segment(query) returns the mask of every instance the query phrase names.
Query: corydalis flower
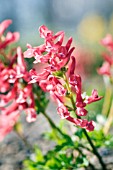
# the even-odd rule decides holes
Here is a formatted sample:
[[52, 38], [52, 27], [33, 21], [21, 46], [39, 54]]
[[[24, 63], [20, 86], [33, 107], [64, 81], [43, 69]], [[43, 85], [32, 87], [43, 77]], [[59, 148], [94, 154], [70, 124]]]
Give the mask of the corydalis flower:
[[20, 47], [13, 49], [8, 50], [8, 54], [5, 49], [10, 44], [17, 41], [19, 38], [19, 33], [15, 32], [16, 33], [12, 33], [10, 32], [6, 33], [6, 37], [4, 34], [5, 31], [12, 22], [11, 20], [4, 20], [0, 25], [0, 54], [4, 57], [5, 63], [6, 64], [4, 64], [1, 59], [0, 64], [0, 140], [2, 140], [6, 135], [12, 131], [14, 126], [18, 120], [23, 110], [27, 114], [26, 119], [28, 122], [32, 122], [36, 120], [36, 116], [37, 116], [35, 109], [35, 105], [34, 96], [32, 90], [32, 86], [31, 84], [27, 84], [30, 80], [29, 72], [27, 70], [26, 62], [25, 62], [22, 51]]
[[34, 57], [35, 59], [35, 63], [39, 62], [44, 63], [48, 63], [48, 67], [45, 69], [48, 69], [52, 71], [60, 70], [62, 67], [66, 65], [66, 64], [69, 60], [72, 53], [74, 49], [74, 47], [70, 48], [72, 42], [72, 38], [70, 38], [65, 46], [63, 45], [62, 45], [64, 37], [64, 32], [62, 31], [59, 32], [54, 35], [53, 36], [53, 32], [49, 30], [46, 26], [41, 26], [39, 29], [40, 36], [45, 40], [43, 45], [37, 47], [33, 47], [30, 45], [29, 44], [28, 49], [24, 54], [25, 57], [28, 58]]
[[108, 36], [107, 34], [105, 38], [101, 40], [101, 44], [107, 48], [108, 50], [113, 51], [113, 39], [111, 35], [109, 33]]
[[89, 121], [89, 123], [86, 119], [82, 120], [84, 119], [78, 119], [70, 117], [66, 118], [67, 120], [75, 124], [76, 125], [86, 129], [88, 131], [93, 131], [94, 129], [95, 124], [94, 121]]
[[12, 22], [12, 20], [6, 20], [1, 23], [0, 24], [0, 49], [4, 49], [5, 48], [10, 44], [15, 42], [19, 40], [19, 33], [17, 32], [12, 33], [10, 32], [7, 33], [6, 36], [3, 35], [5, 31], [9, 26]]
[[[24, 64], [24, 60], [22, 59], [22, 55], [17, 55], [17, 57], [21, 57], [19, 59], [21, 64], [20, 66], [17, 62], [17, 66], [23, 68], [23, 69], [24, 70], [20, 69], [24, 74], [21, 75], [19, 71], [19, 75], [17, 69], [15, 69], [16, 65], [16, 63], [15, 62], [14, 67], [10, 68], [15, 70], [15, 75], [16, 76], [12, 78], [15, 80], [11, 81], [11, 85], [9, 82], [10, 88], [6, 94], [1, 94], [0, 96], [0, 100], [1, 114], [12, 114], [12, 112], [16, 110], [20, 110], [20, 113], [22, 109], [27, 112], [27, 116], [29, 116], [29, 123], [30, 121], [30, 116], [31, 118], [31, 122], [35, 120], [36, 120], [36, 112], [34, 108], [35, 107], [34, 96], [32, 90], [32, 86], [31, 84], [25, 85], [23, 81], [24, 80], [25, 82], [26, 80], [26, 77], [30, 78], [28, 77], [29, 74], [26, 69], [26, 65]], [[7, 78], [7, 82], [11, 76], [11, 75], [8, 74]], [[21, 52], [21, 51], [20, 47], [16, 50], [20, 50], [19, 52]], [[11, 102], [13, 103], [9, 105], [10, 106], [6, 106]], [[12, 87], [12, 83], [13, 81], [14, 85]], [[33, 112], [34, 109], [34, 114]], [[33, 120], [32, 118], [33, 115]], [[22, 53], [18, 53], [20, 54]], [[29, 109], [30, 107], [30, 111]], [[31, 117], [30, 115], [31, 113]], [[23, 80], [22, 79], [23, 77]]]
[[[24, 54], [25, 57], [28, 58], [34, 57], [35, 60], [34, 63], [39, 63], [37, 62], [48, 65], [43, 69], [42, 73], [37, 73], [33, 68], [30, 72], [31, 79], [29, 82], [29, 84], [33, 83], [37, 83], [41, 87], [43, 91], [47, 92], [51, 93], [50, 94], [58, 104], [57, 112], [60, 116], [62, 119], [66, 119], [76, 125], [86, 129], [86, 130], [90, 131], [94, 130], [94, 122], [92, 121], [87, 121], [86, 119], [82, 119], [81, 116], [86, 116], [88, 112], [85, 108], [87, 104], [89, 104], [93, 102], [95, 102], [101, 99], [102, 98], [98, 96], [97, 90], [93, 90], [91, 96], [86, 97], [83, 97], [82, 92], [82, 81], [80, 75], [76, 74], [75, 75], [76, 69], [76, 60], [74, 56], [72, 56], [72, 52], [76, 48], [72, 47], [71, 48], [72, 38], [70, 37], [65, 45], [63, 43], [64, 37], [64, 33], [65, 32], [61, 31], [55, 34], [45, 26], [44, 25], [39, 28], [40, 37], [44, 39], [44, 44], [41, 45], [36, 47], [31, 47], [33, 46], [29, 45], [27, 50]], [[75, 112], [76, 118], [71, 117], [71, 111]]]
[[86, 98], [85, 103], [89, 104], [96, 101], [100, 100], [104, 97], [100, 96], [98, 96], [98, 93], [96, 89], [95, 88], [92, 92], [91, 96], [86, 96]]
[[13, 127], [16, 123], [19, 117], [19, 111], [17, 110], [13, 112], [12, 113], [12, 114], [7, 115], [5, 114], [1, 114], [0, 117], [0, 141], [2, 141], [6, 135], [10, 133], [12, 131]]
[[110, 78], [112, 78], [113, 68], [113, 40], [111, 35], [109, 33], [105, 38], [101, 40], [101, 44], [106, 47], [109, 53], [104, 53], [103, 55], [104, 61], [101, 67], [97, 69], [97, 72], [101, 75], [105, 75], [109, 77]]

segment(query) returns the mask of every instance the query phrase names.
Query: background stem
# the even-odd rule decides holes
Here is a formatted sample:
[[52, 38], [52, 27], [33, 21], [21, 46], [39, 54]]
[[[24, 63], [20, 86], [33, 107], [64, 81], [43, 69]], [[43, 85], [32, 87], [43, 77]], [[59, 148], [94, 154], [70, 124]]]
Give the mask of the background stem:
[[57, 127], [49, 116], [44, 112], [42, 114], [45, 116], [49, 123], [52, 128], [57, 130], [62, 136], [63, 134], [63, 132]]
[[110, 108], [111, 99], [112, 95], [112, 88], [108, 86], [107, 88], [106, 86], [106, 90], [105, 93], [103, 106], [102, 110], [102, 114], [106, 116], [107, 116]]
[[112, 102], [109, 114], [108, 113], [108, 117], [103, 129], [104, 134], [107, 135], [108, 132], [113, 121], [113, 100]]

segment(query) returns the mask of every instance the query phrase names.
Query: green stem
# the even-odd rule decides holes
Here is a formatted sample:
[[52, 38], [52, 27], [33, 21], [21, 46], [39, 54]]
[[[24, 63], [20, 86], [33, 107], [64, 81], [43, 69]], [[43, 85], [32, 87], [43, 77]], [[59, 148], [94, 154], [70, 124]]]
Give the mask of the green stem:
[[71, 141], [72, 141], [70, 137], [66, 134], [61, 131], [55, 124], [52, 120], [46, 113], [46, 112], [41, 113], [43, 114], [48, 121], [51, 127], [59, 132], [60, 136], [61, 134], [62, 136], [67, 138]]
[[84, 146], [84, 145], [80, 143], [79, 145], [80, 147], [85, 149], [90, 152], [92, 152], [92, 150], [86, 146]]
[[[77, 148], [77, 149], [82, 156], [85, 157], [85, 155], [81, 149]], [[93, 169], [91, 170], [96, 170], [94, 166], [94, 165], [89, 162], [89, 166]]]
[[[48, 115], [44, 112], [43, 115], [45, 116], [49, 123], [51, 127], [59, 132], [63, 137], [67, 137], [72, 141], [70, 137], [62, 132], [54, 123]], [[95, 170], [94, 166], [90, 163], [88, 164], [93, 168], [91, 169]], [[89, 151], [91, 152], [92, 151], [88, 148], [81, 145], [83, 147]], [[79, 148], [75, 148], [82, 154], [83, 154], [82, 151], [81, 152]]]
[[[104, 170], [106, 170], [106, 167], [101, 157], [93, 143], [88, 134], [86, 130], [84, 129], [83, 128], [83, 132], [87, 139], [89, 143], [92, 148], [93, 152], [97, 157], [103, 169]], [[76, 108], [74, 99], [71, 89], [69, 85], [68, 79], [67, 79], [66, 75], [64, 75], [64, 79], [66, 83], [68, 92], [70, 93], [70, 98], [74, 111], [76, 111]], [[78, 115], [77, 118], [81, 119], [80, 115], [79, 117]]]
[[102, 166], [103, 170], [107, 170], [106, 167], [106, 166], [103, 161], [101, 157], [93, 143], [86, 130], [84, 128], [83, 131], [89, 143], [93, 150], [93, 152], [97, 157], [99, 161]]
[[[99, 161], [103, 168], [103, 170], [106, 170], [106, 167], [102, 159], [97, 150], [89, 136], [86, 130], [84, 128], [83, 131], [89, 143], [93, 150], [93, 152], [97, 157]], [[73, 100], [74, 101], [73, 97], [71, 100], [72, 102], [72, 106], [74, 104]], [[76, 116], [80, 119], [82, 118], [80, 116]]]

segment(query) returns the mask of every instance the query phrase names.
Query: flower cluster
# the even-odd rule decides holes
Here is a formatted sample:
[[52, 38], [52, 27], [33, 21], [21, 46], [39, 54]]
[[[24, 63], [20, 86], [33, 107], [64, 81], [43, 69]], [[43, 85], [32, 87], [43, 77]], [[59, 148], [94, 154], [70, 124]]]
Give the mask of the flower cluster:
[[1, 23], [0, 24], [0, 50], [4, 49], [3, 50], [8, 46], [8, 45], [17, 41], [18, 41], [19, 37], [19, 33], [17, 32], [11, 33], [13, 32], [7, 32], [6, 36], [4, 36], [4, 33], [5, 31], [9, 26], [12, 22], [12, 20], [6, 20]]
[[8, 32], [4, 37], [4, 32], [6, 29], [12, 22], [11, 20], [4, 20], [0, 25], [0, 55], [4, 57], [5, 57], [5, 62], [7, 63], [3, 63], [2, 58], [0, 61], [0, 140], [1, 140], [12, 130], [18, 119], [20, 114], [23, 110], [26, 112], [27, 116], [27, 121], [30, 122], [34, 121], [36, 118], [36, 113], [34, 107], [35, 109], [34, 95], [32, 91], [32, 85], [28, 84], [28, 83], [30, 79], [29, 73], [27, 70], [27, 68], [21, 48], [19, 47], [16, 49], [10, 50], [7, 55], [5, 50], [8, 46], [10, 44], [18, 40], [19, 38], [19, 33], [14, 33]]
[[[64, 118], [78, 126], [79, 126], [86, 129], [86, 130], [90, 131], [94, 130], [94, 123], [93, 121], [89, 121], [85, 119], [82, 119], [81, 116], [86, 116], [88, 112], [85, 107], [86, 107], [86, 105], [99, 100], [103, 97], [99, 97], [98, 94], [97, 90], [93, 89], [91, 96], [84, 96], [82, 92], [82, 83], [80, 75], [76, 74], [75, 75], [76, 70], [75, 65], [76, 65], [76, 61], [74, 56], [72, 56], [72, 53], [75, 48], [71, 47], [72, 39], [70, 36], [65, 46], [63, 43], [64, 37], [64, 33], [63, 31], [57, 32], [54, 36], [54, 33], [45, 26], [44, 25], [39, 28], [40, 37], [45, 39], [44, 40], [44, 44], [41, 45], [36, 47], [32, 47], [29, 43], [27, 46], [28, 48], [27, 50], [24, 54], [25, 58], [30, 58], [34, 57], [34, 63], [39, 63], [46, 64], [46, 66], [40, 74], [35, 71], [35, 69], [30, 70], [30, 73], [31, 79], [29, 82], [29, 84], [37, 82], [42, 89], [46, 92], [49, 92], [50, 94], [54, 99], [57, 102], [58, 106], [57, 111], [61, 118]], [[75, 116], [73, 117], [71, 113], [72, 112], [74, 112]]]
[[104, 53], [103, 56], [104, 60], [105, 60], [102, 66], [97, 70], [100, 75], [105, 75], [109, 77], [111, 81], [112, 79], [113, 81], [113, 75], [112, 77], [113, 71], [113, 40], [111, 35], [109, 33], [105, 38], [101, 40], [101, 44], [104, 46], [105, 46], [109, 53]]

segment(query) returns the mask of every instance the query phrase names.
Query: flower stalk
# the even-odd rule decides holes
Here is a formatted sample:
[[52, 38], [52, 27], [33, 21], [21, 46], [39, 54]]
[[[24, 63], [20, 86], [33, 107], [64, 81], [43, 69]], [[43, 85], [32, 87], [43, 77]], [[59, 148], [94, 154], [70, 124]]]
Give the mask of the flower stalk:
[[58, 131], [60, 135], [65, 136], [65, 135], [55, 124], [52, 120], [46, 113], [46, 112], [41, 113], [43, 114], [48, 121], [50, 125], [52, 128], [53, 129], [57, 130]]
[[[91, 147], [93, 152], [97, 157], [103, 169], [103, 170], [107, 170], [106, 167], [106, 166], [101, 157], [93, 143], [86, 130], [87, 129], [83, 129], [83, 132], [87, 139]], [[70, 98], [72, 105], [73, 108], [76, 113], [76, 108], [74, 100], [73, 95], [71, 91], [71, 89], [69, 85], [68, 78], [67, 80], [66, 75], [64, 75], [66, 84], [68, 88], [70, 94]], [[78, 115], [77, 118], [81, 119], [80, 115], [79, 117]], [[112, 104], [112, 110], [113, 108], [113, 102]]]
[[102, 158], [98, 152], [92, 141], [87, 132], [84, 128], [83, 130], [84, 134], [86, 137], [89, 143], [92, 148], [93, 152], [97, 157], [103, 169], [103, 170], [107, 170], [106, 167], [105, 163], [103, 162]]

